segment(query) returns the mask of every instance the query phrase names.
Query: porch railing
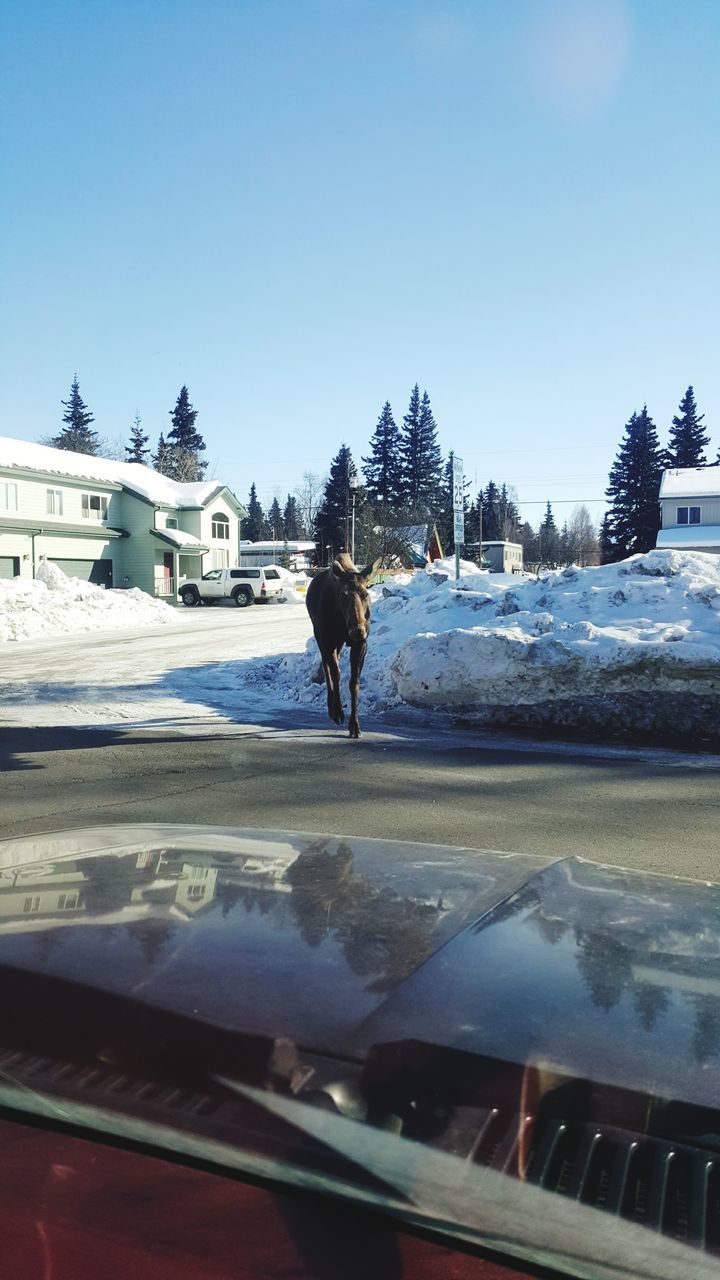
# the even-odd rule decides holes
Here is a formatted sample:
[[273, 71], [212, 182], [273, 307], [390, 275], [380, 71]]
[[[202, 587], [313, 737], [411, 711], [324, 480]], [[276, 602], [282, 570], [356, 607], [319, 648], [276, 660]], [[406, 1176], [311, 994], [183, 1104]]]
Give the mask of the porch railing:
[[175, 581], [174, 577], [155, 577], [155, 594], [159, 597], [167, 597], [175, 595]]

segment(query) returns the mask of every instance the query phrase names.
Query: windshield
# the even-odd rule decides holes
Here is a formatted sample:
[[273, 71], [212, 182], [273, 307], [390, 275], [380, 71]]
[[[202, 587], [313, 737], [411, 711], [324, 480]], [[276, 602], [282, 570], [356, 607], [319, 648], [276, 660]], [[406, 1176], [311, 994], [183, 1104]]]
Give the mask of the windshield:
[[[3, 422], [0, 429], [0, 972], [10, 993], [0, 1038], [0, 1146], [15, 1209], [0, 1195], [0, 1236], [9, 1240], [22, 1203], [32, 1244], [16, 1254], [50, 1280], [73, 1276], [100, 1203], [151, 1204], [168, 1258], [194, 1258], [186, 1280], [228, 1280], [234, 1254], [205, 1276], [193, 1203], [139, 1172], [143, 1158], [268, 1194], [237, 1232], [237, 1258], [251, 1237], [277, 1244], [292, 1216], [284, 1198], [301, 1192], [316, 1234], [301, 1256], [258, 1254], [257, 1275], [331, 1280], [356, 1258], [346, 1280], [465, 1274], [465, 1261], [589, 1277], [676, 1268], [687, 1279], [720, 1254], [720, 938], [717, 799], [720, 768], [720, 376], [717, 357], [720, 8], [622, 0], [320, 0], [168, 5], [6, 4], [0, 50], [3, 91]], [[139, 1279], [146, 1242], [88, 1270]], [[339, 1256], [322, 1249], [335, 1196], [344, 1202]], [[24, 1129], [29, 1182], [14, 1177], [12, 1127]], [[92, 1156], [72, 1143], [95, 1144], [110, 1181], [90, 1195]], [[393, 1237], [381, 1266], [349, 1242]], [[118, 1191], [108, 1151], [137, 1156]], [[449, 1253], [432, 1266], [417, 1252], [430, 1238]], [[228, 1198], [218, 1234], [233, 1237]]]

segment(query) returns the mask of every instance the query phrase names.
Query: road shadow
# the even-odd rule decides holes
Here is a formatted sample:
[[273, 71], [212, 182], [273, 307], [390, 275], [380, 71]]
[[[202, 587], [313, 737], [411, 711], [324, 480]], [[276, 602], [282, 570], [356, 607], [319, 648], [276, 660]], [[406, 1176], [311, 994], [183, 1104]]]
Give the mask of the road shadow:
[[[76, 748], [82, 734], [84, 749], [147, 741], [150, 734], [166, 743], [194, 737], [209, 741], [288, 734], [309, 735], [313, 740], [338, 741], [348, 738], [347, 723], [339, 729], [328, 720], [324, 683], [317, 682], [318, 662], [313, 653], [292, 651], [264, 657], [242, 658], [172, 668], [145, 682], [107, 685], [45, 679], [5, 686], [0, 710], [5, 709], [7, 729], [0, 728], [0, 771], [39, 768], [27, 755], [68, 748], [70, 734]], [[606, 759], [613, 767], [619, 758], [642, 758], [641, 747], [660, 757], [684, 755], [702, 759], [705, 753], [696, 744], [645, 738], [621, 744], [610, 736], [563, 727], [539, 729], [499, 723], [490, 725], [410, 707], [378, 708], [361, 688], [360, 718], [363, 735], [358, 745], [368, 748], [392, 741], [396, 747], [433, 743], [445, 754], [482, 748], [486, 764], [491, 753], [501, 758], [550, 750], [560, 758]], [[100, 704], [106, 714], [105, 723], [90, 716], [84, 725], [70, 718], [52, 728], [23, 728], [11, 726], [13, 707], [56, 704], [60, 720], [64, 703], [76, 708]], [[342, 669], [342, 692], [346, 716], [349, 708], [347, 654]], [[158, 715], [146, 713], [157, 702]], [[711, 766], [718, 758], [705, 756]]]

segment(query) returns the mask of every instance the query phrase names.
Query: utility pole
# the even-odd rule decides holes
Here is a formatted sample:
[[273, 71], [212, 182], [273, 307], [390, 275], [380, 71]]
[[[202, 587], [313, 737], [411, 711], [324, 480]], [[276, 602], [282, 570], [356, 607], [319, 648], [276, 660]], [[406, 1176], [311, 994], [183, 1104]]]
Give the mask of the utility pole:
[[455, 554], [455, 579], [459, 582], [460, 574], [460, 546], [464, 541], [464, 487], [463, 460], [453, 453], [453, 507]]
[[355, 514], [356, 494], [359, 484], [357, 475], [353, 474], [350, 479], [350, 486], [352, 498], [351, 533], [351, 558], [354, 565], [355, 562]]

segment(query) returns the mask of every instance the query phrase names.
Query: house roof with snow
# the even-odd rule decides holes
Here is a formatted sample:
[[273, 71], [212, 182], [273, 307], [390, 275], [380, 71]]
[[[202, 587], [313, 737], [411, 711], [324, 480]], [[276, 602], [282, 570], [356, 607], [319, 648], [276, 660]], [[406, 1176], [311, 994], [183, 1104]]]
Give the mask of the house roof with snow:
[[666, 470], [663, 474], [660, 489], [660, 499], [667, 499], [701, 497], [720, 497], [720, 465], [698, 468], [675, 468]]
[[243, 510], [242, 505], [227, 486], [215, 480], [181, 484], [162, 475], [153, 469], [136, 463], [127, 463], [59, 449], [31, 442], [4, 437], [0, 437], [0, 471], [7, 470], [27, 471], [88, 481], [123, 488], [155, 505], [171, 508], [203, 507], [222, 491], [228, 494], [239, 510]]
[[720, 547], [720, 525], [700, 525], [696, 524], [691, 526], [684, 525], [667, 529], [662, 529], [658, 532], [656, 545], [660, 549], [666, 548], [683, 549], [700, 549], [704, 547]]

